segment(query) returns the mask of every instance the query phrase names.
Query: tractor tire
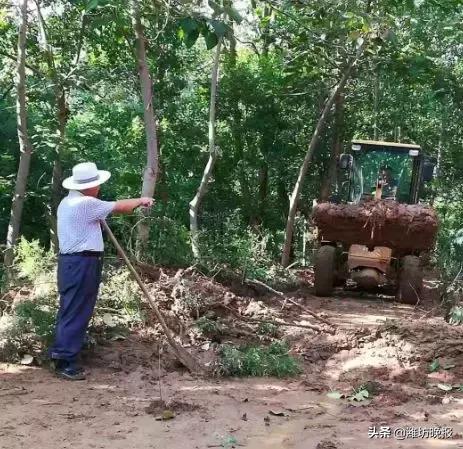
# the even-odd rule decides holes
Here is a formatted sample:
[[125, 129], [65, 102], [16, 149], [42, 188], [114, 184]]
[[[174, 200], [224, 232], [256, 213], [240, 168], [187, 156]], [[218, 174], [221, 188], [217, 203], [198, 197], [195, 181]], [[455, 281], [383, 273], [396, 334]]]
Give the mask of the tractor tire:
[[316, 296], [324, 297], [329, 296], [332, 294], [335, 282], [336, 274], [336, 249], [332, 246], [327, 245], [321, 247], [318, 251], [315, 258], [314, 277], [315, 292]]
[[396, 297], [397, 301], [402, 303], [414, 305], [418, 303], [423, 289], [423, 274], [420, 265], [420, 261], [419, 257], [409, 255], [402, 258], [398, 278]]

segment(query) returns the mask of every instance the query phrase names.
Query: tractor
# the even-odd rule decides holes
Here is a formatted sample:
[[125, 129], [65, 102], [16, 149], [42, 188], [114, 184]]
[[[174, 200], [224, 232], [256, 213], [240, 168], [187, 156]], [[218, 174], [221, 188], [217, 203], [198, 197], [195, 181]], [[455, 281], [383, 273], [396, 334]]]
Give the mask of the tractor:
[[394, 287], [397, 301], [413, 305], [419, 301], [423, 286], [422, 255], [432, 249], [435, 243], [438, 224], [433, 208], [419, 201], [428, 184], [435, 176], [436, 159], [426, 156], [419, 145], [365, 140], [353, 140], [350, 152], [339, 155], [337, 162], [336, 187], [328, 203], [316, 204], [313, 213], [314, 221], [317, 227], [319, 246], [315, 255], [314, 274], [315, 292], [317, 296], [331, 296], [334, 287], [350, 283], [362, 290], [377, 290], [388, 285]]

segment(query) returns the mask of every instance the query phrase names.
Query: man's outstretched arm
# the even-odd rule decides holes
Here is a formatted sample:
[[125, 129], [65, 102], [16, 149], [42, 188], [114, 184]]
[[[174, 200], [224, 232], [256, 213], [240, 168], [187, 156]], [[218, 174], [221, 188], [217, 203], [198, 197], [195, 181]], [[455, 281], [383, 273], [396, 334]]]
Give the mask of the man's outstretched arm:
[[111, 213], [118, 214], [127, 214], [132, 212], [138, 207], [151, 207], [154, 202], [152, 198], [144, 197], [139, 198], [127, 199], [117, 200]]

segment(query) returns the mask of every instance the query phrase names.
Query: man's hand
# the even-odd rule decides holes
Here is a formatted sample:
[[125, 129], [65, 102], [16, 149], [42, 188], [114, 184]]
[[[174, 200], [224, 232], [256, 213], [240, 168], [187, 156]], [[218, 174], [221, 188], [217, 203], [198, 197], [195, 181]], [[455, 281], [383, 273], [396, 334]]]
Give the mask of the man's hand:
[[154, 203], [154, 201], [152, 198], [146, 197], [141, 197], [140, 200], [140, 207], [144, 207], [147, 208], [151, 207]]
[[115, 206], [112, 212], [116, 214], [125, 214], [132, 213], [135, 209], [139, 207], [148, 208], [152, 206], [154, 202], [153, 198], [145, 197], [140, 198], [128, 199], [118, 200], [115, 204]]

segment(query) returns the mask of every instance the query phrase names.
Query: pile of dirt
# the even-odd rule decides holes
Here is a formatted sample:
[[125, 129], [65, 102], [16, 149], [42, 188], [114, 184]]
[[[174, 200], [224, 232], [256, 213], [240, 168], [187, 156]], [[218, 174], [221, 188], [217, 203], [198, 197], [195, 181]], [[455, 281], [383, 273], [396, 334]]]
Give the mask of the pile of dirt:
[[410, 349], [405, 355], [409, 361], [416, 362], [428, 363], [440, 357], [461, 357], [463, 354], [463, 330], [461, 326], [451, 326], [442, 319], [444, 318], [434, 317], [427, 320], [420, 321], [414, 320], [400, 322], [396, 320], [392, 321], [387, 321], [384, 325], [380, 326], [377, 332], [383, 338], [387, 340], [390, 345], [397, 344], [407, 345]]
[[371, 246], [385, 246], [405, 250], [430, 250], [434, 245], [437, 233], [438, 223], [437, 217], [433, 209], [419, 204], [411, 205], [398, 203], [394, 201], [380, 200], [375, 200], [357, 204], [344, 204], [322, 203], [315, 207], [313, 213], [313, 219], [319, 230], [320, 237], [324, 240], [333, 241], [340, 241], [347, 244], [361, 244]]

